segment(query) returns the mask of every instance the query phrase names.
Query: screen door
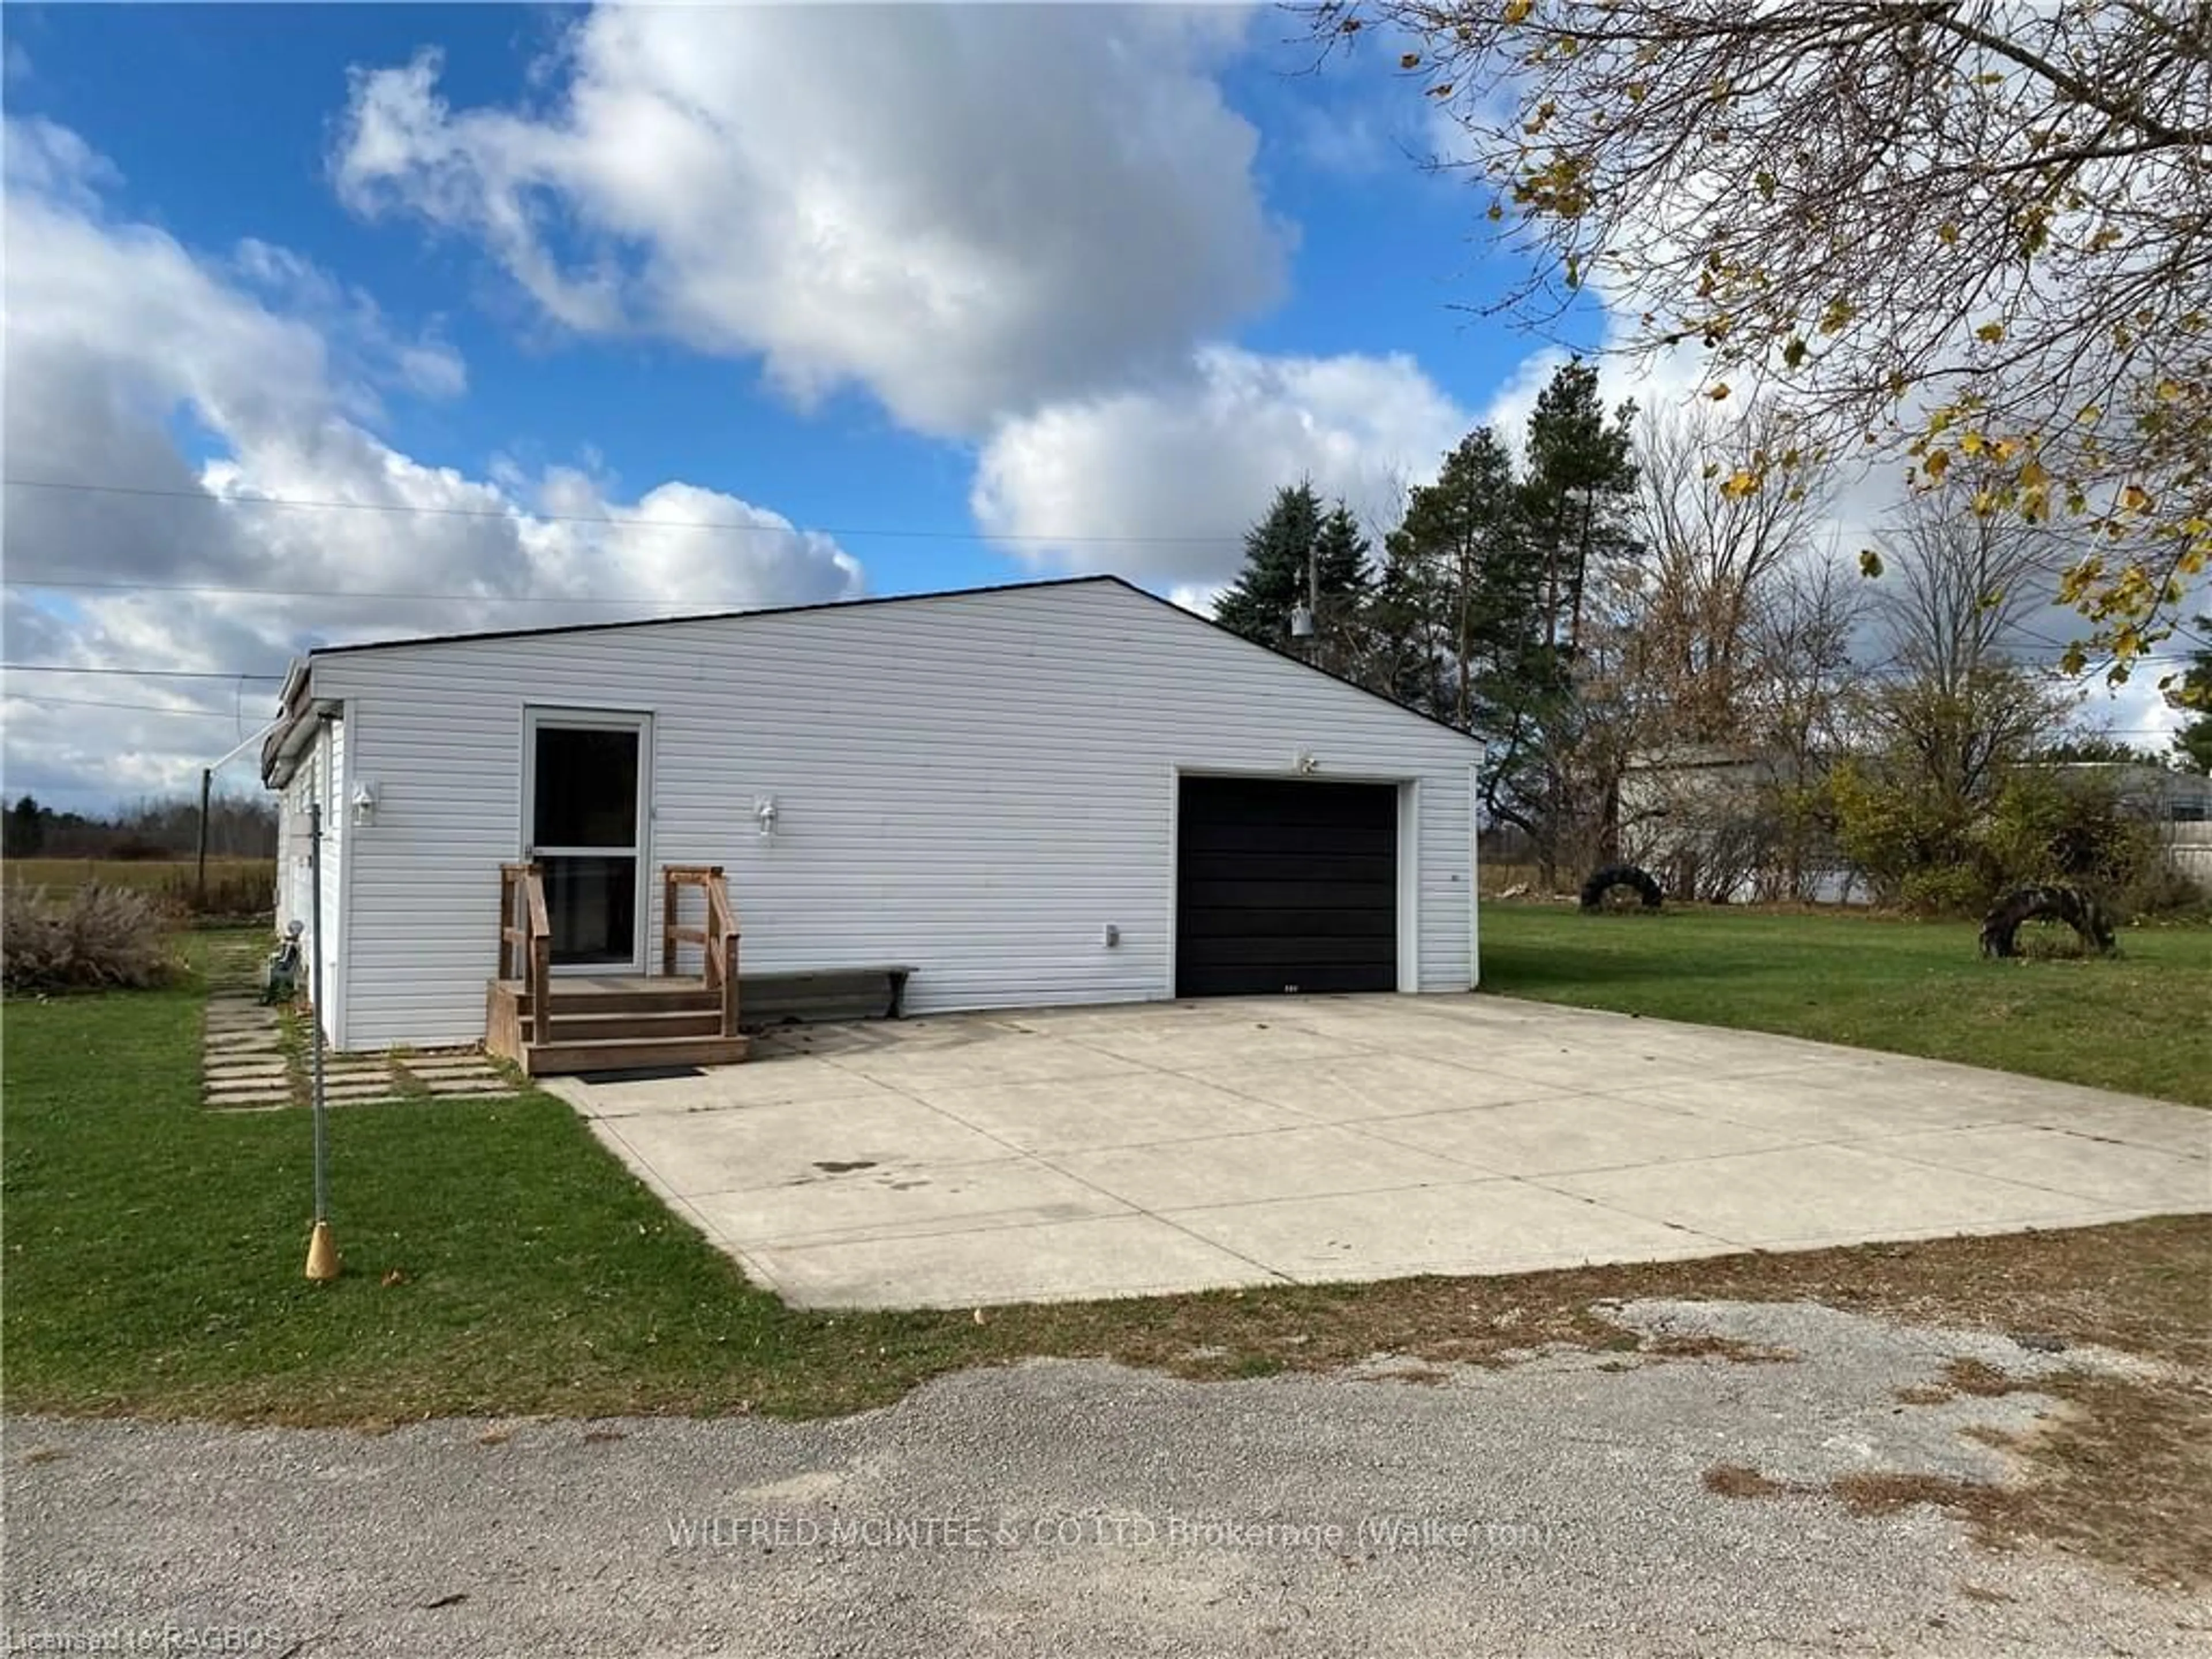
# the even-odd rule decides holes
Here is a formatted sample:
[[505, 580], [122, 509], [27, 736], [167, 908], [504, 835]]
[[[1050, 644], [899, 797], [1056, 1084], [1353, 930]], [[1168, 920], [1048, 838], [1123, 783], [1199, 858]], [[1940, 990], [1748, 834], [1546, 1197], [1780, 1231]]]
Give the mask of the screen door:
[[528, 716], [524, 836], [525, 854], [543, 866], [554, 966], [643, 973], [648, 716], [532, 710]]

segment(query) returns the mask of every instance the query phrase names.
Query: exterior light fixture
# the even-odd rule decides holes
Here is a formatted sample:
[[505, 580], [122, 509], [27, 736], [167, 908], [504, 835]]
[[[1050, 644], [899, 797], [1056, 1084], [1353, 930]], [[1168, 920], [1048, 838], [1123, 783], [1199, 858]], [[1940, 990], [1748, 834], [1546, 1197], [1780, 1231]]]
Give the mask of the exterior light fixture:
[[1315, 615], [1312, 608], [1305, 605], [1298, 605], [1293, 608], [1291, 617], [1290, 631], [1292, 637], [1301, 639], [1311, 638], [1315, 632]]
[[773, 838], [778, 817], [778, 809], [775, 798], [771, 796], [757, 799], [754, 813], [762, 839]]
[[349, 797], [352, 821], [356, 825], [374, 824], [378, 803], [374, 786], [367, 781], [356, 781]]

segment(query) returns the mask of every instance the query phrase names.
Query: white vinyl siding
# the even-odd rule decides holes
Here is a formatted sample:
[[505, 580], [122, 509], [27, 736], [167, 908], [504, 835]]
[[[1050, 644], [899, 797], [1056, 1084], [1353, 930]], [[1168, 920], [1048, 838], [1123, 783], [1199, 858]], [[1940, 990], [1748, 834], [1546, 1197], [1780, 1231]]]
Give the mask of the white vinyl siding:
[[[763, 970], [895, 963], [914, 965], [910, 1011], [1165, 998], [1171, 994], [1176, 781], [1182, 770], [1293, 775], [1307, 754], [1319, 779], [1395, 781], [1418, 817], [1401, 829], [1410, 851], [1405, 951], [1414, 988], [1466, 989], [1473, 975], [1472, 744], [1460, 735], [1212, 628], [1116, 582], [1105, 580], [787, 613], [327, 653], [313, 661], [314, 695], [346, 700], [349, 744], [343, 775], [377, 791], [375, 823], [349, 832], [343, 1008], [346, 1046], [461, 1042], [481, 1038], [484, 981], [495, 966], [498, 863], [520, 853], [525, 708], [537, 706], [650, 713], [653, 722], [647, 960], [658, 970], [660, 865], [721, 863], [740, 919], [744, 966]], [[773, 837], [759, 835], [754, 805], [772, 795], [778, 808]]]

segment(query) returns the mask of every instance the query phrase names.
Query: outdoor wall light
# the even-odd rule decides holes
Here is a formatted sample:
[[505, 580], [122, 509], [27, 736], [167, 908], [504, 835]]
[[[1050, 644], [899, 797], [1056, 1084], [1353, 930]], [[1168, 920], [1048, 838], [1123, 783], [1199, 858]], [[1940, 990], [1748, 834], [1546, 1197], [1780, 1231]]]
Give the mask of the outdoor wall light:
[[374, 822], [377, 803], [375, 787], [366, 780], [356, 783], [349, 797], [352, 819], [356, 825], [370, 825]]
[[778, 817], [778, 809], [775, 798], [771, 796], [757, 799], [753, 813], [758, 824], [760, 836], [764, 839], [773, 838]]

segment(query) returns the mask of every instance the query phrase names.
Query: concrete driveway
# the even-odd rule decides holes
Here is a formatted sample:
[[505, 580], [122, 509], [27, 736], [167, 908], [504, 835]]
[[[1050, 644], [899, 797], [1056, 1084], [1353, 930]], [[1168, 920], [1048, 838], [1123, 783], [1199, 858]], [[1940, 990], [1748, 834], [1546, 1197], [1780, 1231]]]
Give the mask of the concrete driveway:
[[2212, 1112], [1971, 1068], [1773, 1037], [1491, 998], [1383, 996], [1254, 1000], [956, 1016], [793, 1030], [760, 1043], [755, 1062], [686, 1079], [614, 1084], [553, 1080], [608, 1146], [753, 1276], [794, 1303], [826, 1306], [951, 1306], [1443, 1273], [1466, 1274], [2094, 1224], [2148, 1214], [2212, 1210]]

